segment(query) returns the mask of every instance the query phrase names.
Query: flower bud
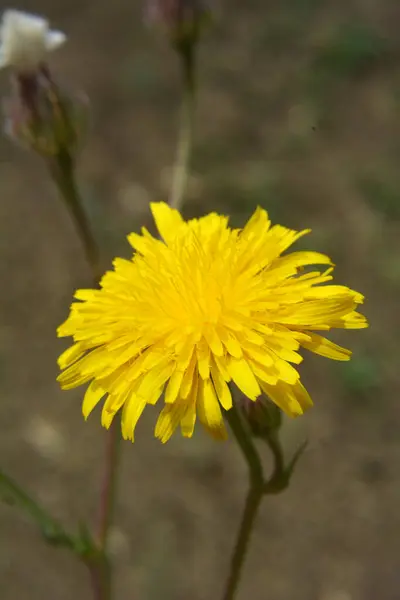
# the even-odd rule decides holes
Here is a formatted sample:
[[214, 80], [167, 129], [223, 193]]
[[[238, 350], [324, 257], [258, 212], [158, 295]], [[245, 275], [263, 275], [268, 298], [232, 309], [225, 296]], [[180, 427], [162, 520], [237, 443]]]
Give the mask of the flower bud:
[[16, 142], [45, 156], [54, 156], [66, 150], [72, 157], [82, 136], [82, 130], [87, 119], [87, 101], [77, 97], [72, 97], [64, 92], [54, 83], [47, 65], [47, 54], [56, 49], [66, 41], [66, 36], [63, 32], [50, 29], [48, 21], [42, 17], [15, 10], [6, 10], [3, 14], [0, 26], [0, 68], [7, 67], [11, 68], [11, 80], [12, 88], [11, 95], [3, 103], [6, 133]]
[[282, 411], [271, 401], [267, 397], [263, 395], [255, 401], [245, 399], [243, 406], [243, 414], [246, 421], [247, 422], [254, 437], [261, 438], [265, 438], [278, 431], [282, 424]]
[[64, 152], [68, 153], [71, 157], [75, 155], [86, 130], [89, 115], [87, 98], [83, 96], [71, 95], [62, 90], [55, 84], [47, 68], [43, 67], [35, 72], [15, 73], [12, 78], [12, 93], [3, 103], [3, 110], [5, 117], [5, 132], [14, 141], [26, 148], [34, 151], [45, 157], [52, 157]]
[[210, 0], [147, 0], [146, 15], [148, 21], [162, 27], [170, 37], [173, 44], [177, 46], [188, 43], [192, 44], [196, 43], [203, 28], [211, 20], [211, 9], [209, 4]]

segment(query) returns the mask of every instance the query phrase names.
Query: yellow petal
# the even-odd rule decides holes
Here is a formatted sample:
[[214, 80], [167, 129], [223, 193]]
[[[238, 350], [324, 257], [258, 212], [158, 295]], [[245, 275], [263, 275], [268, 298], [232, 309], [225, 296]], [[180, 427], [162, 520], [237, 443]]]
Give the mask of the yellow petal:
[[227, 366], [228, 360], [231, 358], [228, 356], [221, 357], [214, 355], [213, 360], [218, 369], [221, 373], [225, 381], [227, 382], [231, 381], [231, 377], [228, 371]]
[[332, 265], [331, 259], [326, 255], [317, 252], [311, 251], [300, 251], [296, 252], [293, 252], [283, 257], [280, 257], [274, 264], [278, 269], [285, 265], [292, 267], [295, 269], [305, 266], [310, 265], [326, 265], [324, 264]]
[[124, 439], [130, 439], [133, 443], [134, 439], [134, 431], [137, 423], [147, 403], [145, 398], [138, 396], [133, 392], [125, 402], [122, 413], [121, 424], [122, 434]]
[[298, 353], [283, 347], [278, 342], [275, 344], [268, 342], [268, 344], [276, 355], [285, 361], [291, 362], [295, 364], [299, 364], [303, 361], [303, 357]]
[[187, 409], [187, 404], [183, 402], [174, 402], [176, 403], [164, 406], [158, 418], [155, 429], [155, 436], [163, 443], [168, 441], [178, 426]]
[[292, 391], [303, 410], [304, 411], [313, 406], [313, 402], [306, 389], [298, 379], [296, 384], [292, 387]]
[[242, 349], [235, 335], [226, 329], [221, 327], [220, 327], [217, 332], [223, 344], [230, 355], [238, 359], [242, 357], [243, 355]]
[[74, 294], [74, 298], [75, 298], [82, 301], [90, 301], [97, 297], [98, 291], [99, 290], [87, 289], [77, 289]]
[[146, 256], [150, 255], [157, 251], [157, 247], [160, 243], [159, 240], [152, 238], [147, 238], [141, 235], [134, 233], [128, 234], [128, 240], [133, 249], [140, 253], [141, 255]]
[[226, 431], [219, 403], [216, 396], [211, 380], [199, 380], [198, 411], [199, 419], [209, 432], [215, 439], [222, 440], [226, 439], [227, 437]]
[[138, 386], [135, 386], [136, 393], [141, 396], [152, 399], [151, 404], [155, 403], [154, 398], [160, 389], [161, 390], [172, 374], [174, 369], [174, 365], [171, 361], [170, 363], [160, 368], [155, 368], [144, 375]]
[[184, 222], [180, 214], [177, 210], [171, 208], [169, 205], [164, 202], [159, 202], [157, 203], [150, 203], [150, 207], [158, 230], [161, 236], [167, 244], [171, 243], [176, 236], [177, 231]]
[[260, 384], [264, 392], [274, 403], [290, 417], [295, 417], [303, 414], [303, 409], [300, 403], [294, 394], [290, 392], [289, 386], [281, 382], [274, 386], [269, 385], [262, 382]]
[[210, 325], [205, 326], [203, 334], [210, 348], [211, 352], [215, 355], [219, 356], [223, 356], [224, 351], [223, 346], [214, 326]]
[[196, 403], [192, 402], [187, 408], [187, 410], [183, 417], [182, 417], [180, 425], [181, 425], [181, 431], [183, 436], [188, 438], [192, 437], [196, 420]]
[[303, 347], [315, 353], [328, 358], [335, 360], [342, 361], [346, 361], [350, 360], [351, 356], [351, 351], [338, 345], [323, 337], [317, 334], [309, 332], [309, 335], [312, 341], [303, 341], [301, 344]]
[[85, 419], [87, 419], [90, 414], [95, 407], [106, 393], [106, 392], [96, 381], [92, 381], [85, 393], [85, 394], [82, 406], [82, 412]]
[[127, 396], [126, 392], [117, 396], [109, 395], [103, 406], [101, 418], [101, 423], [104, 428], [109, 429], [115, 415], [123, 405]]
[[[352, 311], [355, 305], [354, 298], [350, 295], [331, 297], [315, 300], [309, 300], [289, 307], [277, 317], [277, 321], [283, 324], [298, 326], [308, 329], [312, 327], [333, 326], [333, 323], [346, 316]], [[329, 290], [329, 285], [325, 287]]]
[[246, 353], [246, 357], [247, 357], [267, 367], [271, 366], [274, 361], [272, 357], [270, 352], [265, 348], [246, 343], [244, 343], [243, 346]]
[[227, 361], [227, 369], [232, 379], [239, 389], [250, 399], [255, 400], [261, 393], [260, 387], [247, 361], [243, 359], [238, 359], [231, 357], [229, 361]]
[[191, 360], [184, 374], [181, 385], [179, 394], [181, 398], [186, 399], [191, 391], [194, 381], [197, 380], [197, 376], [198, 376], [196, 367], [197, 365], [197, 357], [196, 353], [193, 353]]
[[260, 231], [267, 231], [269, 227], [270, 223], [267, 211], [258, 206], [255, 211], [248, 221], [243, 229], [240, 234], [240, 237], [243, 241], [253, 237], [257, 237]]
[[294, 385], [299, 378], [299, 372], [287, 362], [277, 357], [274, 365], [278, 371], [279, 375], [279, 378], [290, 385]]
[[249, 361], [250, 367], [254, 373], [257, 379], [268, 384], [272, 385], [276, 385], [278, 378], [278, 370], [274, 367], [266, 367], [257, 363], [253, 361]]
[[344, 316], [340, 321], [332, 323], [332, 326], [341, 328], [350, 329], [357, 329], [364, 328], [368, 327], [368, 322], [365, 316], [354, 311]]
[[184, 372], [180, 371], [175, 371], [170, 378], [165, 392], [165, 404], [171, 404], [175, 402], [179, 394], [180, 389], [184, 376]]
[[62, 353], [58, 359], [58, 364], [61, 369], [65, 369], [77, 361], [80, 357], [84, 355], [86, 351], [85, 346], [82, 342], [78, 342], [70, 347]]
[[216, 366], [214, 362], [211, 367], [211, 371], [212, 379], [214, 386], [218, 399], [222, 406], [225, 410], [229, 410], [232, 406], [232, 398], [230, 390], [222, 374]]
[[82, 374], [75, 364], [60, 374], [57, 378], [57, 380], [60, 384], [63, 390], [67, 390], [75, 388], [89, 381], [93, 378], [91, 374]]
[[209, 378], [210, 368], [210, 348], [203, 337], [196, 346], [197, 360], [197, 364], [199, 373], [202, 378], [205, 379]]
[[301, 415], [309, 408], [313, 405], [313, 403], [307, 391], [299, 380], [292, 386], [280, 381], [276, 386], [272, 386], [262, 383], [261, 386], [263, 390], [273, 402], [289, 416], [294, 417]]

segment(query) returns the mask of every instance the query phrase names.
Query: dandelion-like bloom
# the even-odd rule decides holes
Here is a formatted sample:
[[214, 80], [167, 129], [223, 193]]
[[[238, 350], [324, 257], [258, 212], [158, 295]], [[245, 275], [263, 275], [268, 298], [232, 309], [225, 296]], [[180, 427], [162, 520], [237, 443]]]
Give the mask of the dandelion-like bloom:
[[[332, 263], [326, 255], [309, 251], [301, 251], [281, 256], [284, 251], [308, 231], [294, 231], [279, 225], [271, 226], [266, 211], [259, 208], [242, 230], [228, 228], [228, 218], [214, 213], [185, 222], [179, 213], [163, 203], [154, 203], [151, 209], [162, 240], [154, 238], [143, 228], [142, 235], [132, 234], [128, 238], [135, 251], [132, 260], [116, 258], [113, 270], [103, 276], [100, 290], [80, 290], [76, 292], [70, 315], [58, 331], [59, 336], [73, 336], [75, 343], [58, 360], [63, 371], [58, 379], [65, 390], [90, 382], [82, 404], [85, 418], [105, 395], [101, 423], [108, 428], [116, 413], [122, 408], [121, 424], [124, 438], [133, 439], [135, 426], [147, 404], [154, 405], [164, 392], [164, 404], [155, 427], [155, 435], [163, 442], [167, 441], [179, 424], [184, 436], [191, 438], [197, 418], [215, 438], [224, 439], [226, 435], [222, 409], [229, 410], [233, 404], [229, 383], [234, 383], [248, 399], [255, 400], [263, 392], [291, 417], [301, 414], [313, 404], [294, 366], [303, 360], [298, 351], [303, 348], [335, 360], [349, 360], [351, 353], [316, 333], [334, 328], [356, 329], [366, 327], [366, 319], [355, 310], [363, 300], [362, 295], [344, 286], [324, 284], [332, 279]], [[302, 268], [313, 264], [328, 265], [324, 272], [314, 270], [306, 272]]]

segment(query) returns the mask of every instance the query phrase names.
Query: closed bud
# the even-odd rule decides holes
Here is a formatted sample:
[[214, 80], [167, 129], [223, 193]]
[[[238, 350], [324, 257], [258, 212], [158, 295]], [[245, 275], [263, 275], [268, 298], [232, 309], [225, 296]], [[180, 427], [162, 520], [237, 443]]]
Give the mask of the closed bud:
[[196, 43], [205, 25], [210, 22], [212, 13], [211, 14], [210, 0], [147, 0], [146, 11], [146, 17], [149, 22], [158, 26], [165, 30], [170, 37], [173, 44], [178, 47], [184, 45]]
[[12, 74], [12, 93], [3, 103], [6, 134], [14, 141], [26, 148], [32, 150], [45, 157], [53, 157], [66, 151], [71, 157], [75, 155], [87, 128], [89, 109], [89, 103], [85, 96], [71, 95], [60, 89], [53, 81], [47, 68], [43, 67], [33, 72], [17, 73]]
[[243, 414], [247, 422], [254, 437], [261, 438], [269, 437], [273, 434], [278, 432], [282, 424], [282, 411], [271, 401], [267, 397], [263, 395], [255, 401], [245, 399], [243, 406]]

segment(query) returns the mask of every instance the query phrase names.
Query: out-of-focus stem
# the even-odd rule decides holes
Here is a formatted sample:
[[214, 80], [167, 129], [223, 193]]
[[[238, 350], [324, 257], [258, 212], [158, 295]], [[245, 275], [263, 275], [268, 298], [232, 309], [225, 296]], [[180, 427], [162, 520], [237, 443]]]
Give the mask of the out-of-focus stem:
[[51, 174], [68, 209], [83, 247], [87, 261], [92, 271], [94, 282], [97, 285], [101, 274], [99, 264], [99, 249], [91, 230], [88, 219], [85, 212], [76, 182], [73, 161], [70, 155], [65, 151], [58, 154], [49, 164]]
[[187, 44], [177, 49], [180, 58], [182, 70], [183, 90], [183, 95], [176, 160], [174, 169], [172, 185], [169, 203], [172, 208], [179, 209], [181, 208], [188, 178], [190, 157], [192, 148], [195, 99], [195, 71], [196, 67], [195, 62], [195, 44]]
[[116, 485], [118, 458], [119, 451], [120, 431], [120, 426], [119, 421], [115, 418], [108, 432], [103, 481], [100, 497], [97, 538], [99, 548], [106, 549], [108, 540], [109, 531], [113, 515], [116, 496]]
[[[112, 572], [107, 550], [108, 535], [113, 515], [118, 469], [118, 448], [120, 437], [120, 428], [116, 420], [107, 433], [107, 442], [104, 463], [104, 471], [99, 503], [99, 514], [95, 539], [95, 551], [85, 560], [90, 572], [94, 600], [111, 600], [112, 594]], [[99, 250], [83, 207], [82, 200], [76, 183], [73, 158], [66, 152], [62, 152], [57, 155], [50, 164], [50, 172], [69, 211], [83, 246], [86, 258], [92, 270], [94, 285], [97, 286], [101, 275], [99, 264]]]

